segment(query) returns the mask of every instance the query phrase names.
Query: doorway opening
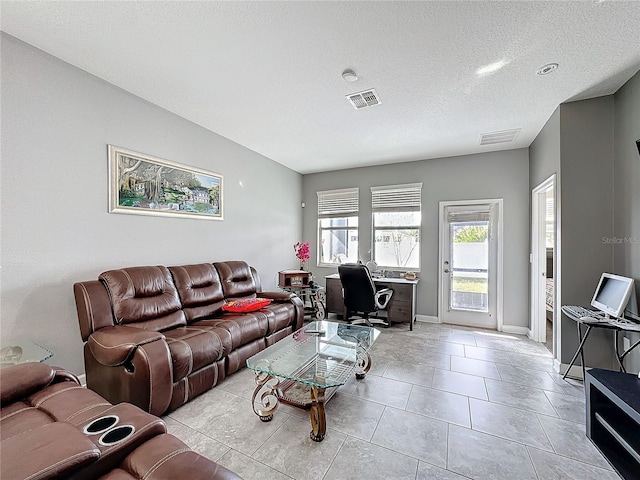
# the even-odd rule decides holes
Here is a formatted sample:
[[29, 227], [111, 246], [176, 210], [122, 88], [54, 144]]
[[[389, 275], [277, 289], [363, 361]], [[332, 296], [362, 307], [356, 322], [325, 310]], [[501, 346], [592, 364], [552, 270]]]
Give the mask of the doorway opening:
[[536, 341], [543, 343], [554, 356], [555, 348], [556, 328], [560, 317], [556, 306], [558, 282], [556, 239], [556, 197], [555, 174], [532, 190], [532, 239], [531, 314], [532, 338]]

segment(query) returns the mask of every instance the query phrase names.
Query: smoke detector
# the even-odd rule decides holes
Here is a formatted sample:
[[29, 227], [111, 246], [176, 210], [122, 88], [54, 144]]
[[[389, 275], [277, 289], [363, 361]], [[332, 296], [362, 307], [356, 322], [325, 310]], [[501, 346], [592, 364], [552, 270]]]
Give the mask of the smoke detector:
[[520, 131], [520, 129], [510, 129], [512, 130], [507, 130], [489, 133], [481, 134], [480, 139], [480, 145], [491, 145], [503, 143], [509, 143], [515, 140], [516, 137]]
[[382, 103], [375, 89], [372, 89], [347, 95], [346, 96], [347, 100], [349, 101], [356, 110], [372, 106], [381, 104]]
[[358, 80], [358, 76], [357, 75], [353, 70], [349, 69], [346, 69], [342, 74], [342, 78], [346, 81], [352, 83]]

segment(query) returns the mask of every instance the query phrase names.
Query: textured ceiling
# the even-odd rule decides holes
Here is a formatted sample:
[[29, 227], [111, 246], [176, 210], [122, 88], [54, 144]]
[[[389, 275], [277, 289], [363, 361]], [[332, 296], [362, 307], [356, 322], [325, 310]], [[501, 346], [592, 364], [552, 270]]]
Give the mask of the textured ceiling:
[[[1, 2], [0, 9], [2, 30], [128, 91], [302, 173], [515, 148], [528, 147], [559, 103], [613, 93], [640, 68], [640, 2], [347, 2]], [[356, 111], [344, 95], [375, 87], [383, 104]], [[516, 128], [522, 129], [513, 143], [480, 147], [480, 134]], [[548, 76], [537, 76], [534, 71], [552, 61], [561, 66]], [[345, 83], [340, 73], [350, 67], [361, 77], [356, 83]], [[479, 74], [478, 69], [499, 62], [504, 66], [494, 72]]]

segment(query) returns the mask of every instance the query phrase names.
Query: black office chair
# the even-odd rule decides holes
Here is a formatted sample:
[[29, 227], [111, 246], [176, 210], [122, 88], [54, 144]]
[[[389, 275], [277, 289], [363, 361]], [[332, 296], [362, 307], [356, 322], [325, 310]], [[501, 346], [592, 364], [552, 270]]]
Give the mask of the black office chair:
[[345, 320], [349, 321], [351, 314], [360, 314], [363, 318], [354, 320], [352, 324], [365, 324], [369, 326], [373, 324], [381, 324], [388, 327], [389, 323], [380, 319], [370, 319], [369, 314], [385, 308], [391, 299], [393, 292], [390, 288], [385, 288], [377, 291], [369, 270], [365, 265], [357, 264], [344, 264], [338, 266], [338, 271], [343, 289], [343, 296], [345, 308]]

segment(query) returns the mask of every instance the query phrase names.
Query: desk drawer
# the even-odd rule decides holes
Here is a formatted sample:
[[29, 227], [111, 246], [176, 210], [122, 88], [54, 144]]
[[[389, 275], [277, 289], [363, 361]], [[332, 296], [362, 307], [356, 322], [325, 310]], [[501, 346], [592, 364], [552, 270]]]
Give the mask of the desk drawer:
[[327, 305], [326, 305], [328, 313], [334, 313], [342, 315], [343, 314], [344, 306], [342, 294], [342, 285], [340, 279], [328, 278], [330, 279], [326, 279], [326, 294], [327, 296], [326, 301]]
[[412, 298], [412, 294], [413, 288], [411, 285], [400, 285], [396, 284], [391, 286], [394, 291], [393, 297], [395, 300], [411, 302]]
[[401, 301], [411, 301], [412, 297], [413, 285], [404, 285], [396, 283], [389, 283], [377, 281], [375, 283], [378, 290], [385, 288], [389, 288], [394, 291], [393, 295], [393, 299]]
[[412, 312], [411, 303], [403, 301], [395, 301], [395, 299], [392, 299], [392, 303], [388, 309], [388, 317], [390, 321], [398, 323], [411, 321]]

